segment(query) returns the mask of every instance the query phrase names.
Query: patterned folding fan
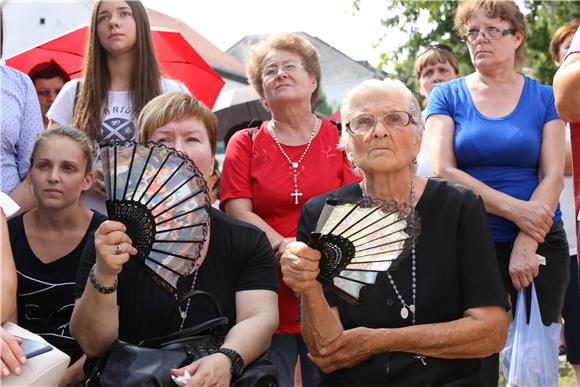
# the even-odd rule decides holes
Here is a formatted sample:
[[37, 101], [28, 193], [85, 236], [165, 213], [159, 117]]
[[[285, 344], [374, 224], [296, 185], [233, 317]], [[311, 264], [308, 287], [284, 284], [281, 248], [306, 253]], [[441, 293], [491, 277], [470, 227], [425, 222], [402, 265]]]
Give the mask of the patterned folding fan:
[[347, 202], [342, 199], [329, 198], [318, 220], [316, 231], [312, 233], [309, 246], [321, 252], [319, 281], [349, 303], [358, 304], [363, 296], [365, 286], [375, 284], [378, 273], [393, 269], [403, 256], [403, 252], [409, 248], [419, 233], [419, 223], [414, 211], [407, 207], [396, 206], [396, 203], [363, 198], [355, 202]]
[[179, 277], [191, 274], [201, 264], [200, 255], [208, 231], [209, 207], [206, 184], [201, 174], [190, 159], [175, 150], [160, 144], [151, 143], [139, 144], [132, 141], [100, 143], [100, 152], [107, 196], [106, 206], [109, 218], [123, 223], [127, 228], [127, 233], [138, 252], [133, 258], [140, 260], [146, 267], [154, 279], [170, 293], [175, 294]]

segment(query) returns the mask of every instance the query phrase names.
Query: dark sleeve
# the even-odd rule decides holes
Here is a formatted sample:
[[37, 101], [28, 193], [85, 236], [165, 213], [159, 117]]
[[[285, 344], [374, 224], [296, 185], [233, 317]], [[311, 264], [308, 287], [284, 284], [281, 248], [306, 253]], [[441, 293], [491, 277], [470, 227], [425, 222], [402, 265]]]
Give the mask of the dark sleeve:
[[316, 220], [311, 210], [312, 206], [310, 204], [312, 203], [307, 203], [302, 207], [301, 214], [298, 221], [296, 240], [304, 243], [308, 242], [310, 238], [310, 234], [316, 229], [317, 216]]
[[253, 290], [262, 289], [278, 292], [279, 288], [276, 266], [276, 262], [272, 248], [264, 232], [255, 228], [246, 228], [247, 238], [239, 238], [245, 241], [245, 246], [239, 246], [247, 251], [245, 263], [238, 279], [236, 287], [236, 291]]
[[84, 248], [79, 264], [76, 277], [75, 283], [74, 296], [76, 300], [81, 297], [85, 288], [85, 287], [91, 267], [95, 264], [96, 259], [96, 255], [94, 237], [94, 231], [89, 236]]
[[461, 284], [462, 304], [464, 310], [476, 307], [487, 306], [496, 306], [507, 307], [507, 296], [501, 280], [498, 264], [485, 210], [481, 198], [471, 191], [466, 191], [461, 210], [457, 233], [458, 243], [458, 251], [459, 273]]

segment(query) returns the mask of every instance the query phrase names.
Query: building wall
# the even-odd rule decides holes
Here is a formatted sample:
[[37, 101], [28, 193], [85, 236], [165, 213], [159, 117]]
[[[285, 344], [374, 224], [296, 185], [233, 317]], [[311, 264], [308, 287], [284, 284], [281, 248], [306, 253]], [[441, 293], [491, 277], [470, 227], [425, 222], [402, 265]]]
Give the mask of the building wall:
[[[322, 75], [321, 78], [321, 88], [328, 102], [336, 111], [340, 106], [344, 97], [348, 91], [361, 82], [368, 79], [372, 79], [377, 77], [376, 72], [361, 64], [346, 55], [340, 51], [321, 40], [304, 33], [298, 33], [307, 39], [317, 48], [320, 58]], [[250, 47], [264, 38], [267, 35], [261, 35], [257, 36], [246, 36], [227, 51], [244, 64], [247, 64], [249, 55]]]
[[4, 0], [3, 5], [4, 40], [3, 57], [6, 58], [44, 42], [86, 23], [89, 18], [92, 4], [91, 0], [59, 1], [30, 1]]

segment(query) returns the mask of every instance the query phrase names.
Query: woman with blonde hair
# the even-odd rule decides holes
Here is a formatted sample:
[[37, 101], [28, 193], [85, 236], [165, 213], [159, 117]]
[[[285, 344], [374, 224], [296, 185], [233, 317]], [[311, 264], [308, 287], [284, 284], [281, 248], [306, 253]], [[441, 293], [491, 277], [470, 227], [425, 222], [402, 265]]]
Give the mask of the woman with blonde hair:
[[[318, 52], [312, 44], [302, 37], [294, 34], [287, 33], [274, 36], [252, 47], [248, 67], [248, 78], [272, 116], [272, 120], [263, 122], [259, 128], [241, 130], [231, 137], [226, 151], [221, 182], [220, 206], [227, 214], [255, 225], [266, 232], [277, 257], [281, 255], [287, 243], [295, 240], [297, 222], [302, 205], [310, 198], [356, 180], [346, 156], [338, 149], [339, 131], [329, 120], [319, 118], [313, 114], [313, 107], [319, 95], [321, 74]], [[305, 386], [316, 385], [318, 378], [316, 369], [307, 358], [307, 352], [300, 334], [297, 297], [287, 286], [281, 284], [279, 303], [280, 325], [274, 336], [271, 351], [272, 357], [279, 370], [281, 386], [294, 386], [294, 371], [299, 354], [302, 368], [302, 379]]]
[[[179, 369], [166, 369], [167, 375], [182, 376], [186, 370], [191, 376], [188, 386], [228, 386], [241, 376], [242, 370], [267, 350], [278, 322], [277, 291], [274, 256], [265, 234], [254, 226], [234, 220], [211, 206], [209, 210], [209, 231], [200, 256], [201, 263], [194, 272], [181, 278], [177, 285], [179, 294], [192, 290], [200, 290], [210, 293], [216, 298], [229, 322], [229, 330], [220, 349], [213, 353]], [[89, 357], [100, 357], [116, 338], [134, 344], [143, 340], [166, 335], [178, 329], [185, 329], [215, 317], [215, 312], [208, 303], [191, 296], [183, 309], [176, 304], [177, 300], [154, 281], [140, 262], [129, 257], [136, 252], [123, 224], [115, 221], [107, 221], [96, 231], [94, 240], [90, 242], [77, 276], [76, 303], [70, 328]], [[186, 93], [172, 93], [156, 97], [145, 106], [139, 118], [139, 140], [157, 142], [180, 151], [190, 158], [206, 180], [212, 175], [216, 149], [217, 119], [210, 109]]]

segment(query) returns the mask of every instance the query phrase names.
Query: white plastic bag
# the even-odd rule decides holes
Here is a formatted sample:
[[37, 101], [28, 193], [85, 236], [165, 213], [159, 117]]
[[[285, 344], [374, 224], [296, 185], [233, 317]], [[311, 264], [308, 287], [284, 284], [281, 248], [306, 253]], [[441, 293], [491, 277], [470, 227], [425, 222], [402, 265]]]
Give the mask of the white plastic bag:
[[507, 387], [531, 387], [536, 386], [549, 387], [558, 385], [558, 351], [560, 332], [560, 324], [553, 323], [546, 327], [542, 322], [535, 288], [532, 282], [531, 295], [531, 308], [529, 325], [527, 322], [526, 311], [525, 289], [519, 290], [518, 295], [515, 319], [510, 323], [507, 342], [505, 347], [502, 351], [504, 375]]

